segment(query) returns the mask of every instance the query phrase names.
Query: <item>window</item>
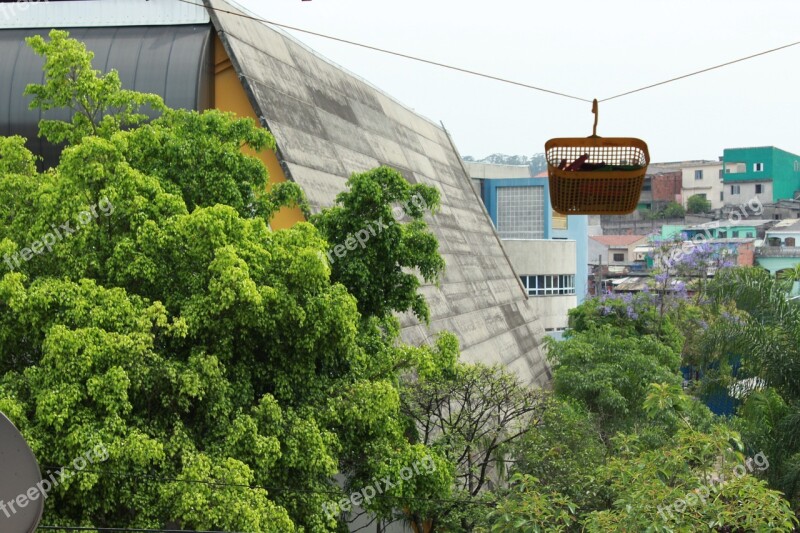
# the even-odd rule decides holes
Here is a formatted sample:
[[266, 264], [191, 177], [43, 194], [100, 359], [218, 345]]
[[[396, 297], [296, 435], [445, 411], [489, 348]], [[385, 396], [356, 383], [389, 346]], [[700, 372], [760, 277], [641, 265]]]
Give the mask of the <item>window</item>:
[[722, 191], [720, 191], [720, 201], [723, 201], [724, 199], [724, 192]]
[[544, 218], [545, 206], [544, 191], [542, 186], [524, 186], [520, 187], [497, 187], [497, 229], [501, 238], [510, 239], [544, 239]]
[[695, 170], [694, 173], [694, 179], [697, 180], [702, 180], [703, 178], [703, 171], [702, 169], [700, 170]]
[[763, 190], [763, 188], [762, 184], [756, 184], [755, 187], [755, 194], [762, 194]]
[[563, 230], [568, 229], [568, 222], [567, 215], [563, 214], [553, 211], [552, 214], [552, 229], [559, 229]]
[[762, 163], [754, 163], [753, 166], [753, 171], [756, 172], [762, 172], [764, 169], [764, 164]]
[[625, 258], [625, 257], [624, 253], [614, 253], [613, 256], [613, 261], [616, 262], [624, 262]]
[[522, 282], [529, 296], [558, 295], [575, 295], [575, 275], [530, 275], [521, 277]]
[[716, 237], [721, 239], [723, 238], [727, 238], [727, 230], [718, 230], [717, 235]]
[[740, 194], [740, 185], [731, 185], [731, 193], [732, 195], [736, 195]]
[[754, 236], [753, 233], [754, 232], [747, 232], [746, 235], [747, 238], [752, 238]]
[[733, 231], [732, 233], [732, 237], [734, 238], [738, 238], [740, 236], [740, 232], [738, 231]]

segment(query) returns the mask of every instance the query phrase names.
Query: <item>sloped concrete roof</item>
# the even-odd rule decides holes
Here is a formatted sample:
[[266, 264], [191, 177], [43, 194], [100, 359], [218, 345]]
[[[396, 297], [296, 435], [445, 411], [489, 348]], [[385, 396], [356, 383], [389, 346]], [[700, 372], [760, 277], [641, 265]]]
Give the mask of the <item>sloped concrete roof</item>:
[[288, 178], [302, 186], [314, 211], [333, 204], [336, 194], [344, 189], [347, 176], [385, 164], [399, 170], [411, 182], [437, 186], [442, 198], [442, 210], [428, 221], [439, 240], [447, 269], [439, 287], [427, 285], [422, 290], [431, 308], [431, 325], [428, 329], [410, 316], [402, 317], [404, 341], [417, 344], [427, 341], [436, 332], [449, 329], [459, 337], [466, 360], [506, 364], [528, 382], [546, 386], [551, 377], [539, 346], [545, 333], [524, 293], [481, 202], [473, 190], [460, 157], [444, 129], [407, 108], [369, 84], [324, 59], [290, 37], [251, 18], [236, 15], [244, 13], [225, 0], [205, 0], [215, 27], [258, 116], [276, 138], [279, 158]]

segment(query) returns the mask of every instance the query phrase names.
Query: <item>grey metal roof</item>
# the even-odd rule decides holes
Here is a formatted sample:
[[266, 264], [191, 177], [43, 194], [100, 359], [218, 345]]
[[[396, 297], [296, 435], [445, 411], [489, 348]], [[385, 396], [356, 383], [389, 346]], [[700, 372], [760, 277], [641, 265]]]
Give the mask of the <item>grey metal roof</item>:
[[230, 13], [243, 13], [225, 0], [204, 0], [210, 9], [212, 21], [259, 117], [276, 138], [279, 158], [289, 178], [301, 185], [315, 211], [332, 204], [336, 194], [344, 189], [347, 176], [384, 164], [398, 169], [410, 182], [437, 186], [442, 196], [442, 210], [428, 221], [439, 240], [447, 271], [439, 287], [427, 285], [422, 290], [431, 308], [431, 326], [429, 330], [409, 316], [402, 317], [404, 341], [421, 344], [439, 330], [450, 330], [459, 337], [466, 360], [505, 364], [529, 382], [545, 385], [551, 377], [539, 346], [545, 333], [513, 270], [480, 199], [476, 196], [458, 153], [444, 129], [417, 114], [359, 78], [330, 63], [290, 37], [255, 20]]
[[[70, 35], [86, 44], [95, 54], [94, 67], [104, 72], [117, 68], [124, 88], [160, 94], [171, 108], [206, 109], [212, 105], [213, 57], [212, 27], [208, 25], [70, 28]], [[28, 83], [43, 83], [42, 61], [24, 42], [24, 38], [35, 34], [44, 35], [50, 30], [38, 29], [5, 29], [0, 32], [0, 107], [0, 135], [18, 134], [28, 138], [28, 147], [35, 153], [43, 155], [45, 168], [56, 164], [60, 150], [38, 137], [38, 123], [42, 116], [40, 110], [29, 110], [30, 97], [22, 95]], [[46, 118], [67, 119], [68, 114], [60, 109], [46, 112]]]

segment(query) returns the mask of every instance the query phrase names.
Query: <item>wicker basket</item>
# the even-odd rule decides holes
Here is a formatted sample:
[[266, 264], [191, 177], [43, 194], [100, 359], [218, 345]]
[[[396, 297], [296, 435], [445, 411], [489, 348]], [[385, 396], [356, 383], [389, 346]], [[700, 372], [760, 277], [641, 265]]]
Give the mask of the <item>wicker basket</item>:
[[598, 100], [592, 101], [592, 111], [595, 116], [592, 136], [587, 138], [557, 138], [549, 140], [545, 145], [545, 152], [548, 168], [551, 204], [554, 210], [562, 214], [627, 214], [636, 210], [649, 160], [648, 147], [644, 141], [634, 138], [604, 138], [597, 136], [598, 110]]
[[[591, 137], [587, 138], [558, 138], [549, 140], [545, 145], [550, 191], [551, 204], [554, 210], [562, 214], [627, 214], [633, 212], [637, 207], [649, 159], [649, 152], [645, 142], [634, 138], [612, 138]], [[610, 168], [603, 170], [569, 170], [562, 168], [565, 161], [568, 165], [582, 158], [589, 167], [603, 165]]]

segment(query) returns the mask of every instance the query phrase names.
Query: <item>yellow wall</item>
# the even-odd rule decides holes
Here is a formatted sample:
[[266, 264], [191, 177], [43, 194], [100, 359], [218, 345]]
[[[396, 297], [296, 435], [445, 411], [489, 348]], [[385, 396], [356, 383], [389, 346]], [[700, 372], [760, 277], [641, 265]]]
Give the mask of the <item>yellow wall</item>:
[[[259, 121], [252, 107], [219, 37], [215, 35], [214, 54], [215, 66], [214, 89], [214, 107], [222, 111], [231, 112], [240, 117], [250, 117], [259, 125]], [[274, 152], [268, 149], [258, 153], [246, 147], [245, 152], [258, 158], [265, 164], [269, 173], [269, 182], [268, 189], [273, 184], [288, 181]], [[273, 218], [270, 224], [273, 229], [281, 229], [289, 227], [298, 222], [305, 220], [300, 210], [296, 208], [282, 208]]]

